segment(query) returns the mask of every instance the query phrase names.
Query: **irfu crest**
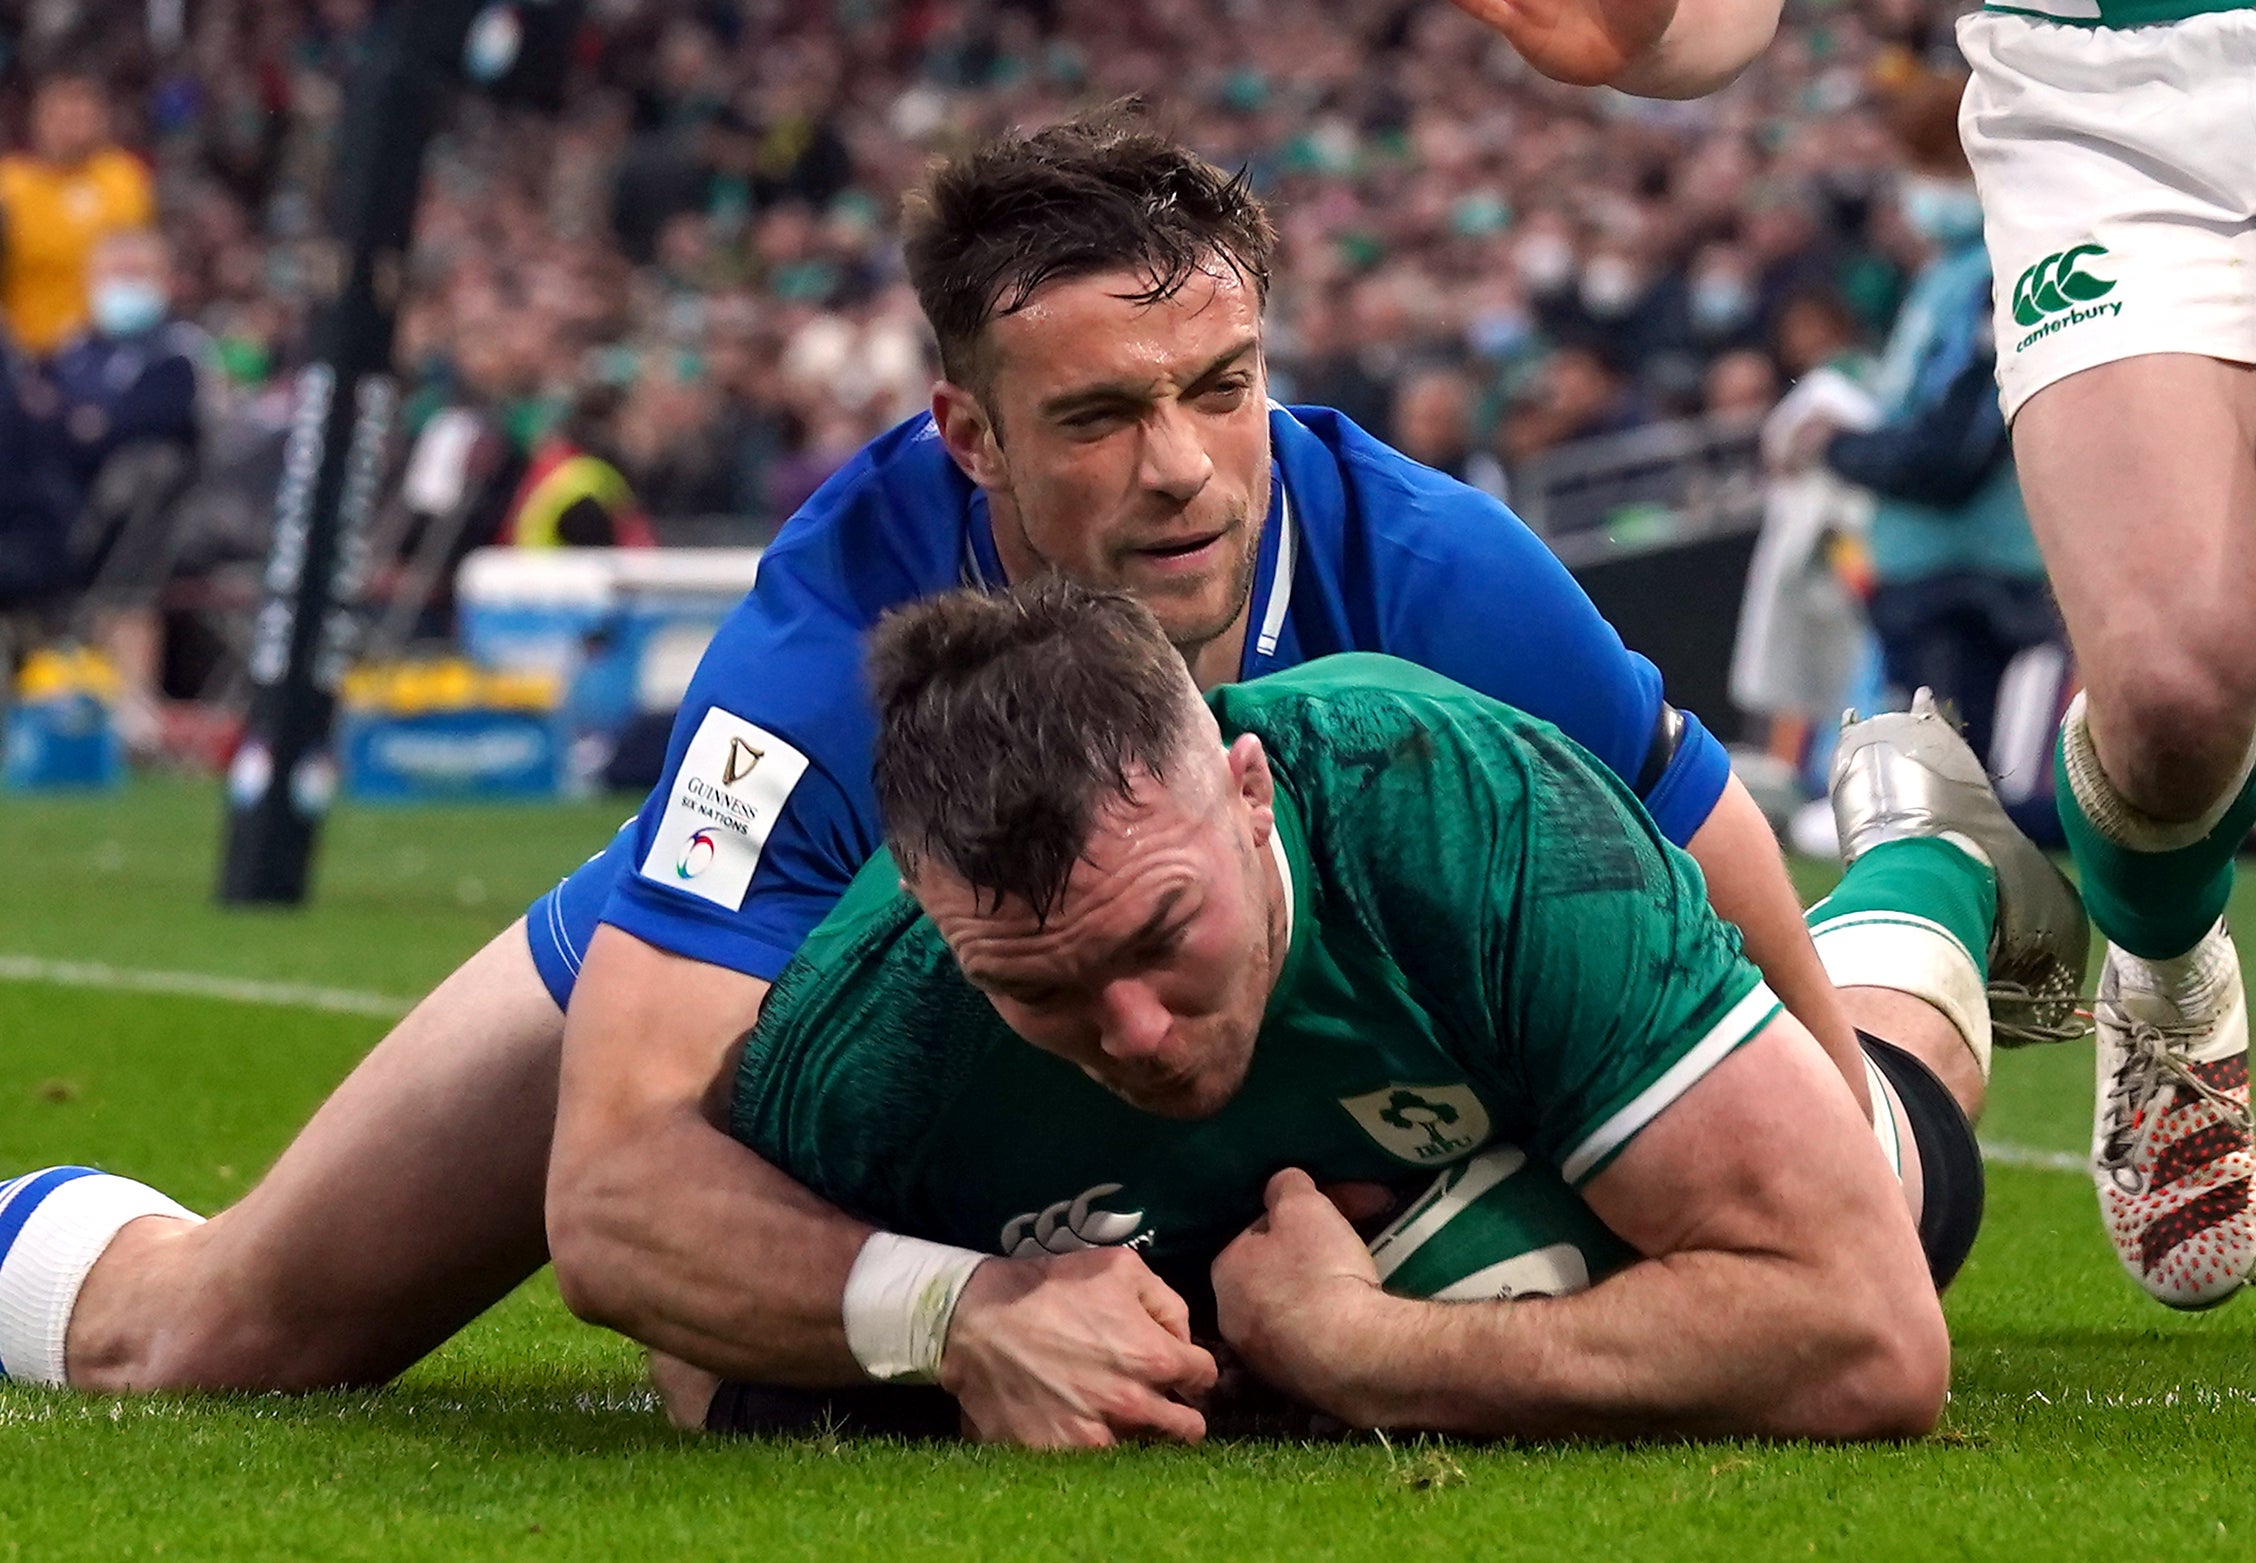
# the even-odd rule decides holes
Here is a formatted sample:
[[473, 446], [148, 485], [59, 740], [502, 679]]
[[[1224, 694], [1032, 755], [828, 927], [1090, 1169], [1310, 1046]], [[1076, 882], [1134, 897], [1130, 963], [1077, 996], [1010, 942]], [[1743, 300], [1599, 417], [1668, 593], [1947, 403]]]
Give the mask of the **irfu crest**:
[[1490, 1133], [1489, 1115], [1471, 1088], [1460, 1083], [1443, 1085], [1393, 1085], [1340, 1101], [1361, 1127], [1388, 1153], [1414, 1165], [1433, 1166], [1452, 1161], [1486, 1142]]

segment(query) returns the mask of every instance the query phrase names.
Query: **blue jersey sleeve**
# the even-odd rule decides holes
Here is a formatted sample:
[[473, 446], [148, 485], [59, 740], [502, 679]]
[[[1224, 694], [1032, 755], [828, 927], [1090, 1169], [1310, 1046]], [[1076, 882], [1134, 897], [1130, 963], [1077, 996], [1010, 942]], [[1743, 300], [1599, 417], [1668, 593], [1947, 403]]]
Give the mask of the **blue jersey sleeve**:
[[[1722, 745], [1688, 712], [1670, 751], [1661, 675], [1651, 662], [1628, 648], [1560, 561], [1509, 509], [1492, 497], [1407, 459], [1329, 411], [1294, 409], [1335, 452], [1340, 513], [1347, 518], [1343, 549], [1368, 577], [1364, 605], [1374, 622], [1355, 636], [1368, 647], [1410, 660], [1552, 723], [1592, 753], [1638, 793], [1663, 834], [1680, 846], [1706, 821], [1730, 777]], [[1324, 463], [1311, 463], [1295, 491], [1323, 503]], [[1288, 480], [1305, 464], [1287, 459]]]
[[876, 729], [862, 671], [865, 633], [888, 608], [954, 584], [961, 568], [963, 498], [970, 491], [920, 419], [882, 438], [814, 497], [763, 558], [754, 590], [707, 647], [675, 722], [664, 775], [631, 827], [600, 919], [672, 953], [773, 980], [881, 844], [869, 767]]
[[716, 637], [676, 719], [665, 773], [631, 827], [602, 920], [672, 953], [773, 980], [878, 845], [866, 781], [868, 742], [852, 710], [813, 710], [808, 694], [825, 690], [838, 707], [860, 708], [859, 637], [780, 632], [769, 603], [754, 603]]
[[[711, 826], [669, 831], [667, 810], [680, 799], [654, 792], [632, 834], [629, 860], [622, 864], [600, 919], [671, 953], [772, 981], [789, 962], [799, 943], [821, 921], [851, 878], [852, 849], [840, 846], [853, 830], [852, 809], [824, 774], [810, 767], [779, 809], [763, 840], [743, 858], [750, 871], [726, 872], [715, 880], [725, 895], [701, 895], [695, 880], [715, 874], [710, 860], [726, 856]], [[677, 771], [668, 790], [678, 789], [686, 773]]]

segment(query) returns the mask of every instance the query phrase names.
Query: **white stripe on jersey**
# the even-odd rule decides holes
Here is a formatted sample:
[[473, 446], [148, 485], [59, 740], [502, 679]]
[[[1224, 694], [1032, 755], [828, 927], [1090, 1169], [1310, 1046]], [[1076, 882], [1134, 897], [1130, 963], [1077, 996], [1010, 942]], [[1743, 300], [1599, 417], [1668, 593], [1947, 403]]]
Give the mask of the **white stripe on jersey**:
[[1265, 657], [1274, 655], [1290, 605], [1295, 557], [1295, 535], [1290, 498], [1279, 478], [1279, 541], [1269, 598], [1256, 648], [1258, 654]]
[[1667, 1070], [1563, 1157], [1560, 1171], [1570, 1184], [1579, 1185], [1591, 1171], [1688, 1091], [1735, 1048], [1755, 1034], [1782, 1006], [1766, 984], [1758, 982], [1718, 1023]]

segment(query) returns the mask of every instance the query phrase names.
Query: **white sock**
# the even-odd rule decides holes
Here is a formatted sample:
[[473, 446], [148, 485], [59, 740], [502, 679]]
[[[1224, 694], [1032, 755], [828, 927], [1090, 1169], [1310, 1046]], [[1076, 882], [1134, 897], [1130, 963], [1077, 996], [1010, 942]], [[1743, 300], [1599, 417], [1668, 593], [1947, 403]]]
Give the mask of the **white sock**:
[[1897, 990], [1928, 1003], [1951, 1021], [1972, 1053], [1985, 1080], [1990, 1076], [1992, 1031], [1985, 984], [1974, 956], [1942, 925], [1901, 912], [1854, 912], [1812, 928], [1812, 939], [1827, 974], [1836, 987], [1876, 987]]
[[2240, 960], [2222, 921], [2182, 956], [2154, 959], [2132, 956], [2128, 951], [2111, 950], [2110, 960], [2135, 963], [2136, 977], [2119, 969], [2120, 993], [2143, 993], [2157, 996], [2176, 1011], [2177, 1017], [2190, 1021], [2207, 1021], [2219, 1015], [2239, 989]]
[[125, 1224], [145, 1216], [164, 1215], [199, 1222], [203, 1220], [159, 1191], [132, 1180], [79, 1167], [60, 1167], [25, 1175], [0, 1186], [0, 1379], [57, 1386], [66, 1383], [64, 1355], [68, 1326], [81, 1288], [92, 1267]]

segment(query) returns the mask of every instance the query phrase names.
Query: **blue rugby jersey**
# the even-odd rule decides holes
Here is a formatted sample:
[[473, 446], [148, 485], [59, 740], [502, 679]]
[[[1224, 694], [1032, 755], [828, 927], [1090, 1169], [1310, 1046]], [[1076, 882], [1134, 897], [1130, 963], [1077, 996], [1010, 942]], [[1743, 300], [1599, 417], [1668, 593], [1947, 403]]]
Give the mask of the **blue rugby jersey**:
[[[674, 726], [664, 780], [609, 846], [529, 910], [533, 954], [552, 995], [565, 1004], [594, 926], [605, 921], [667, 951], [772, 980], [882, 842], [869, 772], [876, 724], [862, 674], [863, 637], [886, 609], [960, 585], [1002, 585], [984, 497], [951, 460], [923, 414], [876, 438], [802, 506], [763, 557], [754, 590], [721, 628], [700, 664]], [[1274, 484], [1258, 560], [1240, 677], [1253, 678], [1339, 651], [1378, 651], [1410, 660], [1556, 724], [1637, 790], [1664, 834], [1681, 845], [1709, 815], [1729, 776], [1722, 746], [1689, 715], [1666, 765], [1648, 765], [1665, 712], [1659, 671], [1624, 645], [1558, 561], [1503, 504], [1387, 448], [1331, 409], [1271, 407]]]

